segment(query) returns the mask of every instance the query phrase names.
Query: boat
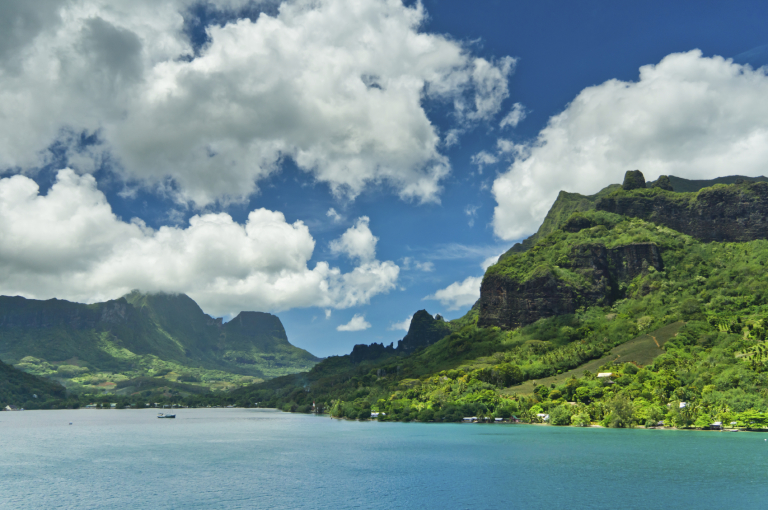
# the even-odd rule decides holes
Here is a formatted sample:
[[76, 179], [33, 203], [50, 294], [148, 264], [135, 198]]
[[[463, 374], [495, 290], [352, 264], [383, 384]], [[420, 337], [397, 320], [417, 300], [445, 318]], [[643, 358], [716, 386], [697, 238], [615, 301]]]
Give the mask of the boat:
[[175, 414], [163, 413], [158, 413], [158, 418], [175, 418], [176, 416]]

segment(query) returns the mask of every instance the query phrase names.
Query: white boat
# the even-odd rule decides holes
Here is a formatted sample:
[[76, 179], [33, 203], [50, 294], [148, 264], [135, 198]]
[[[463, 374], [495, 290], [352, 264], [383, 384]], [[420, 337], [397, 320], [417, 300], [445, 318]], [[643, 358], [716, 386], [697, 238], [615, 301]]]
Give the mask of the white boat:
[[176, 416], [175, 414], [163, 413], [159, 413], [157, 417], [160, 418], [175, 418]]

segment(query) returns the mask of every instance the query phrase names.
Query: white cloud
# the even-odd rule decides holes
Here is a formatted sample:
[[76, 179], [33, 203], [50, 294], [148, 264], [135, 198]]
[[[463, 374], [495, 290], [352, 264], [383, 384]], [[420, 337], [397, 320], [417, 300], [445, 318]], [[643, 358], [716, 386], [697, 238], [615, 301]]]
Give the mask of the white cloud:
[[498, 158], [496, 156], [485, 151], [481, 151], [471, 157], [471, 163], [478, 167], [478, 171], [481, 175], [484, 166], [494, 164], [498, 162]]
[[455, 310], [462, 307], [472, 305], [480, 298], [480, 286], [482, 281], [482, 277], [469, 277], [461, 282], [455, 282], [443, 289], [438, 290], [432, 295], [426, 296], [424, 300], [436, 300], [440, 301], [442, 305], [448, 307], [448, 310]]
[[333, 208], [331, 208], [326, 212], [326, 216], [330, 218], [333, 222], [337, 223], [341, 221], [342, 219], [341, 215]]
[[336, 329], [339, 331], [360, 331], [368, 329], [371, 327], [371, 324], [366, 321], [364, 315], [355, 314], [351, 320], [347, 324], [339, 325]]
[[236, 223], [227, 213], [194, 215], [186, 228], [164, 226], [155, 231], [136, 219], [129, 223], [117, 218], [91, 176], [78, 176], [69, 169], [59, 172], [56, 182], [45, 196], [40, 196], [37, 184], [27, 177], [18, 175], [0, 180], [0, 294], [44, 299], [54, 297], [84, 302], [92, 302], [119, 297], [133, 289], [188, 293], [208, 314], [225, 315], [245, 310], [277, 311], [297, 307], [347, 308], [369, 303], [371, 298], [395, 288], [400, 269], [391, 261], [382, 262], [375, 259], [375, 252], [365, 252], [365, 258], [350, 272], [344, 273], [321, 260], [310, 270], [308, 263], [314, 251], [315, 241], [302, 221], [288, 224], [282, 213], [261, 209], [252, 211], [244, 225]]
[[527, 113], [524, 106], [520, 103], [514, 103], [513, 107], [509, 113], [503, 118], [499, 124], [501, 128], [508, 126], [514, 128], [526, 117]]
[[387, 330], [393, 331], [402, 330], [408, 332], [413, 315], [412, 315], [402, 321], [390, 324]]
[[414, 264], [415, 264], [415, 268], [421, 271], [426, 272], [430, 272], [434, 271], [434, 263], [430, 261], [422, 262], [415, 261]]
[[344, 253], [350, 258], [365, 262], [375, 259], [375, 249], [379, 238], [373, 235], [369, 227], [369, 217], [363, 216], [358, 219], [356, 223], [351, 227], [338, 239], [331, 242], [329, 247], [334, 254]]
[[332, 310], [330, 309], [325, 309], [324, 311], [326, 320], [327, 319], [330, 319], [332, 312]]
[[696, 51], [668, 55], [660, 63], [641, 67], [639, 80], [635, 82], [612, 80], [583, 90], [563, 112], [551, 118], [536, 140], [528, 145], [507, 144], [507, 151], [516, 153], [516, 159], [508, 171], [494, 181], [493, 193], [498, 203], [493, 220], [495, 234], [504, 239], [517, 239], [536, 230], [561, 189], [591, 195], [610, 183], [621, 183], [625, 170], [640, 169], [650, 181], [663, 174], [700, 179], [735, 173], [754, 176], [764, 174], [768, 157], [768, 81], [765, 68], [755, 70], [719, 57], [706, 58]]
[[[370, 184], [389, 184], [402, 199], [437, 202], [442, 180], [450, 171], [448, 160], [440, 151], [441, 140], [423, 105], [425, 99], [453, 102], [458, 133], [495, 116], [508, 93], [507, 81], [516, 61], [508, 56], [494, 61], [474, 57], [466, 44], [421, 30], [427, 15], [420, 2], [409, 8], [399, 0], [298, 0], [282, 3], [274, 17], [262, 13], [255, 22], [246, 19], [206, 29], [210, 40], [195, 59], [180, 58], [194, 53], [183, 31], [183, 14], [193, 0], [114, 2], [103, 0], [37, 1], [33, 10], [24, 2], [3, 3], [0, 12], [0, 167], [27, 171], [52, 159], [46, 148], [58, 140], [78, 172], [92, 172], [104, 161], [113, 161], [129, 181], [165, 189], [179, 200], [203, 206], [217, 200], [240, 200], [257, 190], [258, 181], [277, 171], [287, 156], [339, 196], [353, 198]], [[97, 132], [102, 143], [78, 148], [79, 134]], [[241, 0], [221, 0], [215, 3], [226, 8], [249, 2]], [[17, 28], [3, 31], [3, 22]]]
[[402, 269], [407, 270], [415, 269], [421, 271], [426, 272], [430, 272], [434, 271], [434, 263], [430, 261], [420, 262], [415, 260], [410, 257], [405, 257], [401, 259]]
[[464, 210], [465, 213], [469, 218], [468, 224], [470, 227], [474, 226], [475, 219], [477, 215], [477, 212], [480, 206], [471, 205], [467, 205]]
[[503, 253], [501, 254], [492, 256], [485, 259], [481, 264], [483, 271], [487, 270], [488, 268], [489, 267], [497, 263], [499, 258]]

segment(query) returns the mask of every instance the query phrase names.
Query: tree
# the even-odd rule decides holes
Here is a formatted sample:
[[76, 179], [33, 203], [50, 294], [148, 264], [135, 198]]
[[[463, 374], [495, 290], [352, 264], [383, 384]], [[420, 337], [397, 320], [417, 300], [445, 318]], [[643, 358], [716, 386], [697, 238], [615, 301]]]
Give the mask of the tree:
[[571, 425], [579, 427], [588, 427], [591, 423], [589, 414], [585, 412], [581, 412], [574, 414], [571, 418]]
[[571, 418], [572, 414], [571, 405], [567, 404], [564, 404], [553, 408], [550, 411], [550, 416], [549, 423], [552, 425], [562, 426], [571, 424]]
[[609, 402], [608, 407], [609, 412], [606, 418], [607, 425], [612, 428], [629, 428], [634, 426], [633, 408], [631, 403], [625, 396], [616, 396]]

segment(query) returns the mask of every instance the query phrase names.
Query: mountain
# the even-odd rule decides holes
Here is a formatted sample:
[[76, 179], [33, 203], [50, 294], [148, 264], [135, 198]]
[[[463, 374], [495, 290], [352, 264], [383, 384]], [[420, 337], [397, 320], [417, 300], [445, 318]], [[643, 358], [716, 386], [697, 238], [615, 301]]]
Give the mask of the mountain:
[[66, 391], [64, 387], [55, 382], [26, 373], [0, 361], [0, 411], [7, 406], [13, 406], [18, 408], [33, 409], [45, 408], [56, 404], [66, 397]]
[[446, 336], [410, 353], [380, 346], [383, 356], [328, 358], [309, 371], [234, 390], [232, 399], [288, 410], [309, 411], [313, 402], [338, 417], [365, 418], [378, 411], [380, 420], [458, 421], [464, 416], [507, 417], [513, 414], [530, 422], [547, 413], [553, 425], [600, 423], [607, 426], [655, 425], [660, 421], [679, 427], [707, 427], [713, 420], [755, 428], [768, 426], [768, 246], [764, 225], [768, 224], [768, 186], [759, 179], [721, 178], [719, 182], [687, 181], [670, 176], [648, 184], [640, 171], [632, 171], [621, 185], [613, 185], [589, 197], [562, 192], [536, 235], [512, 249], [485, 272], [479, 301], [464, 317], [446, 323]]
[[193, 300], [182, 294], [143, 294], [136, 291], [120, 299], [88, 305], [54, 299], [43, 301], [14, 297], [0, 296], [0, 359], [33, 374], [54, 378], [76, 392], [116, 391], [127, 394], [140, 388], [143, 392], [158, 387], [175, 388], [184, 384], [187, 392], [227, 388], [311, 368], [319, 359], [289, 343], [281, 322], [275, 315], [256, 312], [242, 312], [230, 322], [224, 323], [205, 314]]

